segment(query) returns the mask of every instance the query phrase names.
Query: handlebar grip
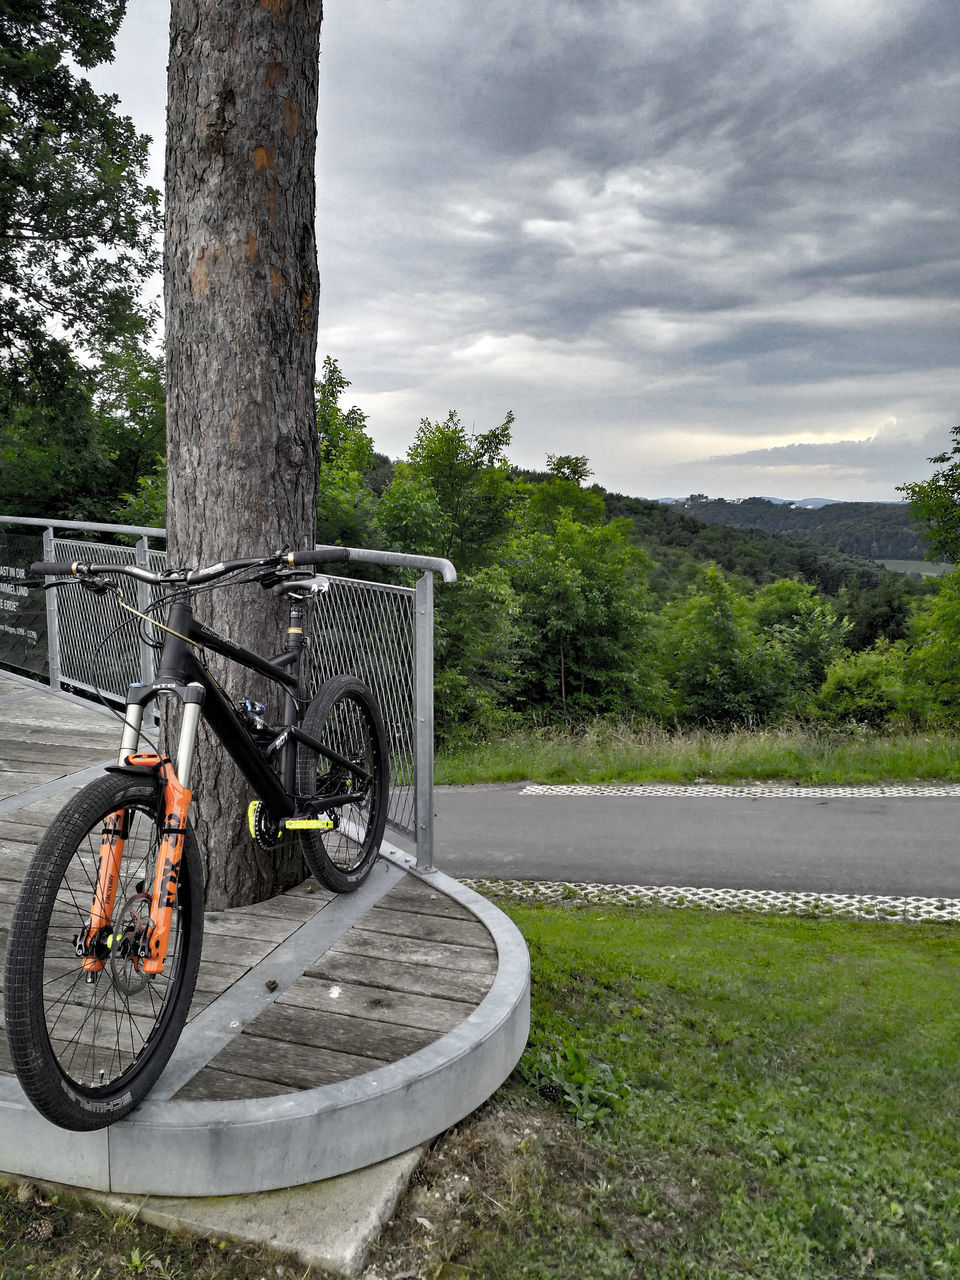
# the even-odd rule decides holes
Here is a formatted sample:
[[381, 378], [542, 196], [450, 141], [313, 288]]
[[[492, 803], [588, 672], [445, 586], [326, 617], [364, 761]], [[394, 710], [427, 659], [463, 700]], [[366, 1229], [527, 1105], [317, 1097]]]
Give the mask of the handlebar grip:
[[73, 565], [62, 562], [39, 561], [35, 562], [30, 565], [30, 573], [38, 575], [63, 577], [73, 575]]
[[288, 552], [283, 557], [288, 564], [296, 567], [350, 560], [350, 548], [338, 546], [326, 546], [307, 551]]

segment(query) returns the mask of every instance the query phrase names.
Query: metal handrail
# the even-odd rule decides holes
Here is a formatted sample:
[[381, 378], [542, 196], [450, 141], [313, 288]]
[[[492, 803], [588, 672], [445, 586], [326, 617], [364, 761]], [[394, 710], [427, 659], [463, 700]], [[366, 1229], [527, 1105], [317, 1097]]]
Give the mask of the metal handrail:
[[162, 528], [67, 520], [0, 515], [0, 524], [16, 524], [53, 529], [64, 529], [137, 535], [143, 537], [166, 537], [166, 530]]

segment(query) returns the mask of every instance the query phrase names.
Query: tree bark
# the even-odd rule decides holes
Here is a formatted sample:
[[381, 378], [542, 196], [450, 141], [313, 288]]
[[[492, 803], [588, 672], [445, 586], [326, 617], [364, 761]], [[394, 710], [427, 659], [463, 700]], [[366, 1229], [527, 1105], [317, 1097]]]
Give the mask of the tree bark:
[[[167, 379], [168, 541], [171, 565], [192, 565], [313, 544], [316, 515], [316, 429], [314, 403], [319, 285], [315, 232], [315, 157], [321, 0], [172, 0], [168, 98], [164, 275]], [[194, 821], [207, 861], [208, 903], [219, 906], [259, 900], [287, 884], [299, 872], [299, 855], [282, 862], [257, 850], [245, 832], [246, 785], [219, 745], [202, 738]], [[211, 625], [247, 646], [269, 655], [281, 649], [282, 607], [254, 587], [201, 596]], [[237, 698], [258, 694], [243, 673], [226, 685]]]

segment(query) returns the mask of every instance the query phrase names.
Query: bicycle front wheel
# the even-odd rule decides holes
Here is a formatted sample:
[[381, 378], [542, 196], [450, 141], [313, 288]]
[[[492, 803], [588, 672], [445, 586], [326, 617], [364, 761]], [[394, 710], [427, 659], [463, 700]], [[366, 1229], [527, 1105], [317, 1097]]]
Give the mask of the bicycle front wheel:
[[[195, 837], [188, 825], [184, 838], [168, 948], [163, 973], [148, 976], [129, 941], [149, 924], [149, 906], [163, 821], [162, 792], [151, 779], [109, 774], [89, 785], [62, 811], [42, 839], [27, 872], [11, 924], [5, 975], [6, 1026], [13, 1064], [27, 1097], [46, 1118], [68, 1130], [94, 1130], [114, 1123], [139, 1103], [157, 1080], [177, 1042], [192, 999], [201, 952], [203, 920], [202, 868]], [[105, 828], [123, 833], [123, 847], [110, 927], [104, 933], [102, 967], [96, 972], [85, 971], [77, 940], [89, 928]]]
[[[330, 752], [330, 757], [301, 742], [298, 753], [298, 793], [333, 824], [328, 831], [301, 831], [303, 855], [311, 872], [334, 893], [355, 890], [368, 875], [379, 851], [386, 819], [388, 796], [388, 752], [382, 718], [371, 691], [360, 681], [348, 676], [337, 676], [325, 683], [308, 707], [301, 728]], [[356, 797], [322, 810], [323, 796], [352, 796]]]

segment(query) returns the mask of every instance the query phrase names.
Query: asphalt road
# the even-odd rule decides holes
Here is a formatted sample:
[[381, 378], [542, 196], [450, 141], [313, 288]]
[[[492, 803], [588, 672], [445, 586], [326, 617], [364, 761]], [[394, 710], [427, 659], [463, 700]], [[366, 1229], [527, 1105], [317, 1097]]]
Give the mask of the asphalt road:
[[960, 797], [750, 798], [524, 795], [520, 785], [436, 788], [435, 861], [438, 868], [456, 877], [489, 877], [622, 884], [761, 889], [960, 898]]

